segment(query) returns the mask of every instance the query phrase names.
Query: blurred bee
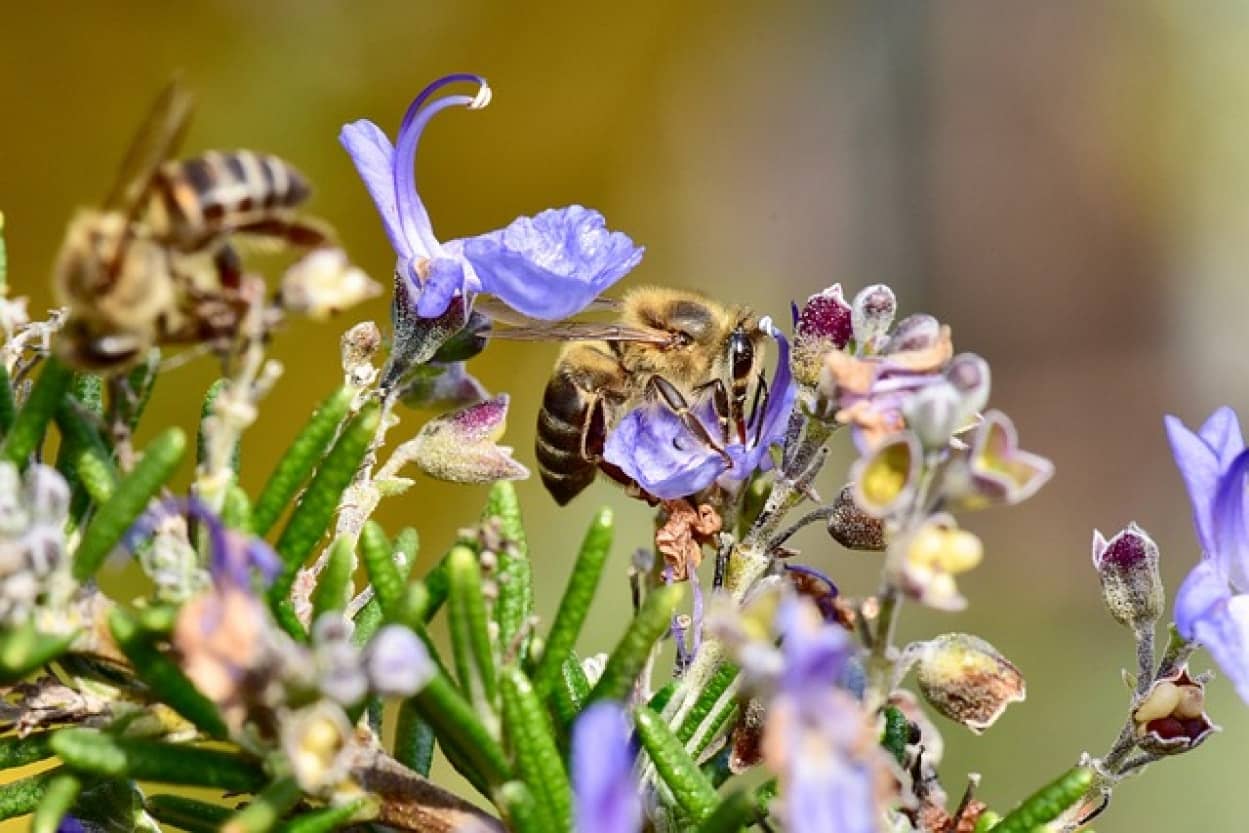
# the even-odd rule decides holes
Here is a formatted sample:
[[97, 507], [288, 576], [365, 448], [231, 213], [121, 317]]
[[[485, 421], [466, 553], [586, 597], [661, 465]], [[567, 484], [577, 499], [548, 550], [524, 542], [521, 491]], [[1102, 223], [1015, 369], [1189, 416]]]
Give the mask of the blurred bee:
[[76, 368], [114, 374], [132, 366], [154, 345], [208, 343], [219, 347], [232, 343], [242, 317], [251, 305], [264, 301], [264, 284], [257, 279], [244, 279], [231, 239], [235, 233], [303, 248], [324, 243], [329, 235], [320, 225], [295, 217], [294, 209], [311, 195], [306, 179], [288, 163], [274, 156], [249, 151], [215, 152], [180, 161], [170, 159], [185, 134], [191, 112], [191, 98], [175, 82], [162, 93], [132, 143], [116, 183], [102, 207], [80, 210], [70, 223], [54, 270], [55, 290], [69, 314], [56, 344], [61, 357]]
[[[648, 399], [665, 402], [702, 441], [721, 452], [734, 438], [745, 443], [748, 420], [746, 404], [752, 380], [758, 377], [764, 336], [754, 316], [746, 309], [721, 304], [693, 291], [648, 286], [631, 291], [618, 303], [618, 324], [580, 322], [493, 331], [493, 338], [543, 338], [576, 342], [564, 346], [546, 386], [537, 426], [536, 454], [543, 485], [560, 505], [566, 504], [593, 482], [598, 470], [634, 489], [626, 476], [601, 459], [606, 438], [622, 416]], [[709, 400], [720, 429], [718, 437], [712, 436], [693, 410]], [[760, 376], [750, 410], [755, 411], [766, 391]]]

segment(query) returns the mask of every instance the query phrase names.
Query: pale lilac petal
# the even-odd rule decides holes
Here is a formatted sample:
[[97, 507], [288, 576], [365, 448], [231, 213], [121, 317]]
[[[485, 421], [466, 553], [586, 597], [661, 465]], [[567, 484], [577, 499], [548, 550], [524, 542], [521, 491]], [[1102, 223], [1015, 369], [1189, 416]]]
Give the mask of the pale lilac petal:
[[1194, 638], [1209, 652], [1225, 675], [1231, 680], [1242, 699], [1249, 704], [1249, 595], [1236, 595], [1216, 604], [1192, 623]]
[[520, 217], [504, 229], [462, 241], [464, 256], [470, 261], [481, 281], [482, 291], [497, 296], [510, 307], [527, 316], [547, 320], [559, 320], [576, 314], [640, 262], [644, 251], [625, 234], [608, 230], [600, 212], [574, 205], [566, 208], [545, 210], [534, 217]]
[[428, 261], [428, 276], [417, 302], [417, 314], [424, 318], [436, 318], [445, 313], [456, 294], [464, 290], [465, 278], [462, 264], [454, 259], [438, 257]]
[[[878, 833], [878, 810], [873, 799], [874, 786], [870, 770], [849, 763], [834, 754], [815, 759], [807, 758], [795, 761], [784, 797], [787, 828], [792, 833]], [[802, 737], [795, 737], [793, 743], [802, 744]]]
[[1214, 561], [1208, 558], [1202, 560], [1188, 575], [1182, 583], [1176, 596], [1174, 607], [1174, 617], [1176, 626], [1184, 639], [1195, 640], [1195, 622], [1207, 616], [1219, 605], [1225, 603], [1231, 594], [1226, 579]]
[[1216, 560], [1234, 588], [1239, 591], [1249, 591], [1249, 528], [1246, 524], [1246, 513], [1245, 509], [1246, 489], [1245, 477], [1249, 470], [1249, 452], [1242, 452], [1223, 474], [1211, 510], [1214, 551], [1210, 555]]
[[579, 833], [638, 833], [642, 826], [643, 810], [639, 787], [632, 767], [636, 752], [630, 739], [630, 731], [624, 709], [617, 703], [604, 701], [590, 706], [577, 719], [573, 729], [571, 747], [571, 771], [574, 796], [575, 830]]
[[661, 499], [675, 499], [694, 494], [710, 485], [726, 468], [719, 454], [693, 436], [678, 416], [665, 406], [657, 403], [637, 408], [627, 414], [609, 435], [605, 444], [604, 459], [619, 468], [649, 493]]
[[1194, 524], [1199, 541], [1205, 553], [1213, 553], [1214, 547], [1211, 512], [1222, 468], [1218, 453], [1197, 434], [1188, 429], [1178, 418], [1169, 415], [1163, 420], [1175, 462], [1185, 482], [1192, 507]]
[[1245, 444], [1238, 416], [1232, 408], [1225, 406], [1215, 410], [1198, 431], [1200, 438], [1218, 454], [1221, 468], [1226, 469], [1239, 454], [1245, 450]]
[[394, 159], [394, 149], [385, 133], [374, 123], [365, 118], [343, 126], [338, 139], [348, 153], [376, 206], [391, 244], [402, 262], [407, 262], [418, 254], [405, 237], [396, 201]]

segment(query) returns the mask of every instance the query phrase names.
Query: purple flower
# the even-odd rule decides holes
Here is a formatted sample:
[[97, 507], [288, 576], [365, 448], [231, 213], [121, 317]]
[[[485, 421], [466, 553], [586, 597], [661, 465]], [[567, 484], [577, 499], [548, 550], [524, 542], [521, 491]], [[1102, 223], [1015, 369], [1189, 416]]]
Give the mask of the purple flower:
[[[622, 233], [609, 231], [601, 214], [577, 205], [544, 211], [534, 217], [521, 217], [503, 229], [475, 237], [441, 243], [434, 235], [430, 219], [417, 190], [414, 167], [420, 136], [432, 117], [448, 107], [485, 108], [492, 93], [484, 78], [466, 73], [443, 77], [426, 87], [411, 104], [401, 124], [395, 147], [377, 125], [365, 119], [343, 126], [340, 137], [378, 209], [398, 259], [396, 271], [421, 318], [442, 316], [457, 295], [469, 300], [479, 291], [493, 295], [524, 316], [555, 321], [575, 314], [639, 263], [644, 251]], [[452, 95], [432, 98], [442, 87], [455, 82], [478, 83], [476, 96]]]
[[1176, 417], [1167, 416], [1165, 423], [1174, 456], [1189, 493], [1197, 535], [1203, 550], [1202, 559], [1182, 583], [1175, 602], [1175, 623], [1182, 636], [1203, 645], [1234, 684], [1243, 700], [1249, 703], [1249, 530], [1246, 526], [1246, 501], [1245, 476], [1249, 469], [1249, 459], [1237, 417], [1230, 407], [1216, 410], [1196, 433], [1186, 428]]
[[[693, 433], [676, 413], [663, 402], [654, 402], [638, 407], [626, 414], [607, 438], [603, 459], [618, 468], [648, 493], [660, 499], [676, 499], [697, 493], [717, 481], [741, 482], [757, 470], [770, 467], [769, 449], [783, 441], [787, 422], [796, 394], [789, 367], [789, 345], [787, 339], [765, 319], [759, 323], [778, 343], [778, 360], [766, 406], [748, 421], [745, 442], [733, 437], [723, 450], [729, 459]], [[696, 407], [694, 417], [702, 422], [709, 436], [718, 437], [719, 428], [713, 413]]]
[[630, 739], [630, 731], [624, 709], [615, 702], [601, 702], [587, 708], [578, 718], [573, 729], [571, 756], [575, 820], [575, 829], [580, 833], [637, 833], [642, 827], [643, 813], [642, 802], [633, 768], [636, 751]]

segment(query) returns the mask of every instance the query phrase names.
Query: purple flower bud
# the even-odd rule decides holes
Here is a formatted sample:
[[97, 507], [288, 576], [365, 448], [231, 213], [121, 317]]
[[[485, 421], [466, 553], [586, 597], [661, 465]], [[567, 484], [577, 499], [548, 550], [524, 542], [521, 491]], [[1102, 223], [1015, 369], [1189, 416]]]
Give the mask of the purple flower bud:
[[898, 323], [881, 350], [882, 354], [890, 354], [926, 350], [938, 344], [941, 337], [941, 325], [935, 317], [927, 314], [917, 313], [906, 317]]
[[1159, 549], [1147, 533], [1135, 524], [1131, 524], [1107, 541], [1098, 530], [1093, 533], [1092, 560], [1101, 582], [1104, 602], [1116, 621], [1136, 631], [1151, 629], [1162, 613], [1165, 605], [1164, 589], [1159, 570]]
[[844, 298], [840, 283], [831, 286], [819, 293], [811, 295], [803, 306], [798, 316], [795, 330], [797, 343], [815, 339], [829, 342], [838, 349], [846, 347], [853, 335], [852, 314], [851, 308]]
[[408, 697], [418, 692], [435, 674], [436, 670], [424, 644], [411, 630], [403, 626], [391, 624], [381, 628], [371, 639], [365, 652], [365, 667], [372, 690], [382, 697]]
[[896, 298], [892, 290], [884, 284], [877, 284], [866, 287], [857, 294], [852, 305], [852, 322], [854, 337], [861, 352], [876, 353], [885, 345], [887, 333], [896, 313]]
[[417, 465], [426, 474], [437, 479], [462, 483], [487, 483], [503, 480], [516, 480], [528, 477], [529, 471], [511, 457], [511, 448], [495, 444], [504, 431], [509, 400], [506, 394], [493, 398], [437, 418], [427, 423], [416, 437], [396, 452]]

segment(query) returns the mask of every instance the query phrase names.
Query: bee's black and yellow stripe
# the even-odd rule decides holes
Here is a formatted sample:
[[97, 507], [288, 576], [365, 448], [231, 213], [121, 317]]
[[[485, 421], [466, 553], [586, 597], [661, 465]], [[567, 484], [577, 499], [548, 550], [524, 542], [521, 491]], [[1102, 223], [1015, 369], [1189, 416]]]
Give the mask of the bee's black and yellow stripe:
[[560, 505], [565, 505], [591, 484], [595, 478], [607, 427], [606, 409], [619, 399], [619, 389], [624, 371], [607, 346], [599, 343], [581, 343], [567, 346], [544, 391], [543, 403], [538, 415], [535, 450], [540, 475], [547, 490]]
[[293, 209], [310, 197], [311, 190], [306, 178], [290, 164], [276, 156], [244, 150], [230, 152], [210, 151], [198, 157], [166, 162], [159, 168], [152, 187], [147, 220], [156, 235], [183, 251], [196, 251], [227, 232], [261, 228], [267, 233], [279, 231], [292, 216]]

